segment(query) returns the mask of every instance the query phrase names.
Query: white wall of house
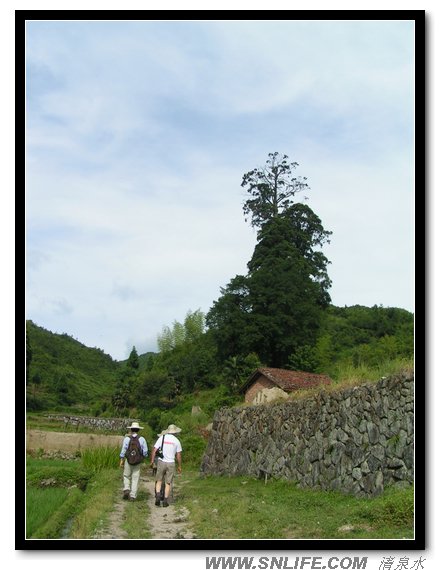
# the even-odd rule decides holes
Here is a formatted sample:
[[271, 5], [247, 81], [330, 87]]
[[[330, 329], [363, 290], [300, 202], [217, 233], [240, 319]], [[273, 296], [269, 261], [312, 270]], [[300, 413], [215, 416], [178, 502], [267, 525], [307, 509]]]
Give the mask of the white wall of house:
[[255, 396], [252, 401], [253, 405], [265, 404], [275, 400], [284, 399], [288, 399], [288, 394], [280, 388], [276, 387], [270, 388], [264, 388], [257, 392]]

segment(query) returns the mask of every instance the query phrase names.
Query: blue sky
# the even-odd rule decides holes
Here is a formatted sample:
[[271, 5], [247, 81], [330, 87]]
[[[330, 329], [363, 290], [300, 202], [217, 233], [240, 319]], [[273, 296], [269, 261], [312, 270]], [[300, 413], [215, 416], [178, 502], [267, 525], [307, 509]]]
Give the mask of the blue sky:
[[246, 197], [240, 185], [243, 173], [264, 164], [269, 152], [279, 151], [298, 163], [298, 174], [309, 179], [308, 203], [333, 235], [324, 252], [330, 260], [331, 296], [335, 306], [380, 304], [414, 310], [414, 84], [413, 23], [409, 21], [187, 21], [49, 21], [28, 21], [26, 45], [26, 315], [37, 324], [54, 332], [67, 333], [88, 346], [97, 346], [117, 360], [126, 358], [134, 345], [139, 353], [157, 349], [156, 335], [175, 320], [182, 322], [188, 310], [208, 311], [232, 276], [245, 273], [256, 242], [256, 233], [245, 221], [241, 206]]

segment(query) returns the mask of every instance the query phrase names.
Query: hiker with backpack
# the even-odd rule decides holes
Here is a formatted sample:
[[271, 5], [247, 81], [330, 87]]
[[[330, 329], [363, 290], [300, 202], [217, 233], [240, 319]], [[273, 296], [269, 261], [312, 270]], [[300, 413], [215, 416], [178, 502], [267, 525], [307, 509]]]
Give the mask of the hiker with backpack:
[[123, 474], [123, 499], [134, 501], [136, 498], [140, 475], [140, 468], [141, 464], [148, 455], [148, 447], [145, 438], [139, 435], [139, 430], [144, 428], [137, 422], [133, 421], [128, 429], [132, 432], [124, 437], [120, 454], [120, 467], [124, 467]]
[[159, 457], [155, 479], [155, 505], [159, 507], [162, 499], [161, 491], [162, 480], [165, 479], [165, 486], [163, 502], [163, 507], [169, 507], [168, 501], [175, 472], [175, 460], [177, 457], [177, 470], [179, 474], [182, 472], [182, 447], [180, 441], [173, 435], [183, 431], [172, 423], [159, 437], [154, 445], [149, 466], [153, 467], [156, 456]]

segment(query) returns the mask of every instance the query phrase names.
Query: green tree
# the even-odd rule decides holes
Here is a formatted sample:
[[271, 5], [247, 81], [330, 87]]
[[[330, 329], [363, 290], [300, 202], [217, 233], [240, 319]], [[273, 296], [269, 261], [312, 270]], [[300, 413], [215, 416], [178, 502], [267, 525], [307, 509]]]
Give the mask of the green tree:
[[179, 323], [178, 321], [174, 321], [172, 327], [164, 326], [161, 334], [158, 335], [157, 340], [159, 349], [161, 353], [166, 353], [185, 344], [191, 343], [196, 341], [203, 335], [205, 327], [205, 314], [199, 309], [193, 312], [188, 311], [185, 318], [184, 323]]
[[127, 414], [129, 410], [137, 405], [137, 385], [138, 373], [136, 373], [134, 368], [128, 366], [124, 366], [118, 371], [115, 388], [111, 397], [111, 404], [116, 413], [123, 416]]
[[331, 366], [335, 355], [334, 348], [331, 335], [327, 333], [322, 334], [322, 328], [321, 332], [315, 346], [316, 366], [316, 372], [328, 372]]
[[301, 204], [296, 204], [286, 209], [282, 214], [265, 223], [258, 233], [258, 242], [248, 266], [250, 278], [263, 268], [275, 263], [279, 264], [279, 270], [284, 272], [293, 270], [303, 274], [305, 281], [311, 283], [318, 295], [315, 302], [324, 307], [329, 305], [330, 299], [328, 292], [331, 282], [327, 273], [328, 260], [321, 251], [316, 251], [316, 247], [322, 247], [329, 242], [331, 232], [324, 230], [321, 220], [308, 206]]
[[211, 387], [215, 382], [214, 378], [216, 365], [215, 348], [212, 340], [209, 335], [205, 334], [195, 342], [182, 345], [163, 355], [158, 365], [158, 369], [165, 370], [170, 378], [172, 378], [176, 386], [176, 395], [191, 392], [197, 389]]
[[215, 351], [215, 345], [210, 334], [205, 331], [205, 314], [199, 310], [193, 312], [188, 311], [183, 324], [174, 320], [173, 327], [163, 327], [162, 334], [158, 335], [158, 344], [160, 352], [153, 365], [152, 372], [165, 372], [168, 377], [172, 379], [175, 384], [175, 396], [190, 392], [195, 389], [213, 386], [214, 382], [216, 364]]
[[41, 377], [39, 373], [37, 371], [32, 377], [31, 381], [33, 385], [33, 395], [35, 398], [37, 388], [41, 383]]
[[236, 391], [240, 383], [241, 375], [240, 364], [240, 360], [238, 356], [234, 356], [229, 358], [224, 362], [223, 374], [227, 382], [234, 392]]
[[175, 396], [176, 388], [174, 380], [164, 371], [149, 371], [141, 374], [139, 380], [137, 392], [138, 404], [143, 410], [151, 410], [154, 408], [166, 408], [170, 407]]
[[184, 334], [185, 342], [195, 342], [200, 339], [204, 332], [205, 328], [205, 316], [203, 312], [199, 309], [193, 312], [189, 311], [185, 317], [184, 326]]
[[163, 353], [170, 352], [175, 346], [175, 338], [171, 329], [167, 326], [163, 326], [162, 331], [157, 337], [157, 342], [160, 353], [165, 354]]
[[118, 415], [125, 415], [130, 408], [132, 403], [132, 395], [129, 383], [123, 380], [119, 380], [116, 386], [115, 391], [111, 398], [111, 403], [113, 408]]
[[251, 196], [243, 205], [245, 216], [251, 216], [251, 225], [259, 227], [293, 204], [293, 199], [296, 194], [308, 188], [305, 178], [297, 177], [294, 172], [299, 163], [293, 162], [289, 163], [287, 154], [282, 156], [277, 152], [269, 153], [264, 167], [254, 169], [243, 175], [241, 184]]
[[237, 393], [240, 387], [249, 377], [254, 371], [262, 365], [258, 357], [255, 353], [250, 353], [246, 357], [238, 356], [229, 357], [224, 364], [222, 373], [226, 383], [233, 393]]
[[128, 367], [134, 370], [138, 370], [139, 368], [139, 359], [138, 354], [135, 347], [133, 346], [128, 359], [127, 364]]
[[250, 270], [248, 278], [249, 298], [252, 309], [250, 322], [252, 330], [250, 336], [252, 340], [251, 350], [257, 353], [262, 361], [276, 367], [282, 367], [286, 365], [289, 355], [301, 345], [315, 345], [320, 326], [322, 311], [328, 297], [326, 289], [321, 287], [321, 283], [312, 279], [310, 263], [304, 258], [293, 244], [286, 240], [280, 226], [285, 220], [278, 218], [266, 223], [264, 235], [256, 247], [254, 256], [248, 266]]
[[315, 373], [319, 364], [316, 348], [311, 346], [303, 345], [305, 346], [300, 346], [289, 356], [287, 368], [293, 370], [297, 370]]
[[221, 295], [219, 299], [214, 302], [206, 317], [206, 323], [217, 347], [218, 358], [222, 361], [234, 356], [243, 355], [251, 352], [250, 347], [252, 343], [250, 323], [251, 313], [251, 307], [249, 297], [249, 291], [248, 280], [246, 276], [236, 275], [225, 288], [221, 288]]
[[258, 227], [257, 244], [248, 266], [248, 276], [236, 276], [222, 292], [222, 296], [213, 306], [207, 316], [207, 322], [217, 340], [219, 353], [225, 358], [255, 352], [261, 361], [271, 366], [285, 366], [290, 355], [302, 346], [314, 346], [319, 332], [323, 311], [330, 301], [329, 290], [331, 283], [327, 273], [328, 260], [318, 248], [329, 242], [330, 232], [325, 230], [318, 216], [306, 205], [293, 202], [294, 195], [308, 187], [306, 183], [294, 176], [295, 163], [288, 163], [286, 154], [282, 158], [276, 153], [271, 153], [264, 169], [256, 169], [244, 175], [242, 185], [246, 187], [253, 198], [246, 201], [244, 207], [245, 214], [251, 214], [251, 225]]
[[69, 366], [60, 367], [52, 380], [52, 389], [58, 401], [61, 405], [71, 405], [77, 400], [76, 379], [77, 373], [73, 367]]

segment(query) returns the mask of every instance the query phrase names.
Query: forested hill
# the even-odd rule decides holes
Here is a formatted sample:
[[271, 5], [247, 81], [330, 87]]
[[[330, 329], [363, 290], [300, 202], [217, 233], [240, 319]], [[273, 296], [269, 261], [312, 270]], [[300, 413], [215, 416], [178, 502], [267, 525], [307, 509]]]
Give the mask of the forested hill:
[[321, 350], [321, 358], [320, 365], [322, 369], [327, 369], [331, 362], [350, 360], [353, 366], [358, 366], [363, 363], [369, 366], [379, 366], [383, 361], [398, 358], [412, 358], [414, 351], [414, 314], [404, 309], [391, 307], [385, 308], [381, 306], [366, 307], [359, 305], [341, 307], [329, 306], [326, 312], [326, 317], [323, 322], [317, 346], [317, 351]]
[[[222, 388], [225, 398], [235, 394], [236, 389], [259, 365], [268, 365], [255, 354], [239, 354], [222, 358], [209, 330], [204, 332], [203, 318], [198, 324], [199, 330], [197, 336], [191, 328], [194, 319], [188, 318], [184, 324], [175, 323], [176, 332], [182, 332], [186, 327], [193, 333], [183, 343], [174, 342], [172, 330], [168, 331], [169, 338], [163, 339], [161, 352], [138, 355], [134, 346], [128, 360], [117, 362], [98, 348], [90, 348], [66, 334], [55, 334], [27, 320], [26, 324], [27, 362], [27, 410], [67, 409], [95, 415], [119, 415], [135, 411], [136, 401], [141, 407], [139, 413], [153, 407], [164, 410], [178, 404], [179, 398], [204, 389]], [[367, 307], [357, 305], [348, 307], [329, 306], [325, 312], [316, 344], [296, 351], [286, 364], [288, 368], [328, 374], [335, 381], [341, 380], [348, 365], [362, 372], [362, 367], [371, 367], [379, 371], [392, 360], [413, 358], [413, 314], [401, 308]]]
[[98, 348], [90, 348], [66, 334], [56, 334], [41, 327], [28, 320], [26, 324], [26, 375], [28, 408], [34, 408], [33, 401], [38, 394], [38, 401], [44, 400], [45, 406], [50, 408], [53, 404], [75, 405], [89, 407], [102, 401], [102, 398], [109, 398], [113, 393], [120, 364]]

